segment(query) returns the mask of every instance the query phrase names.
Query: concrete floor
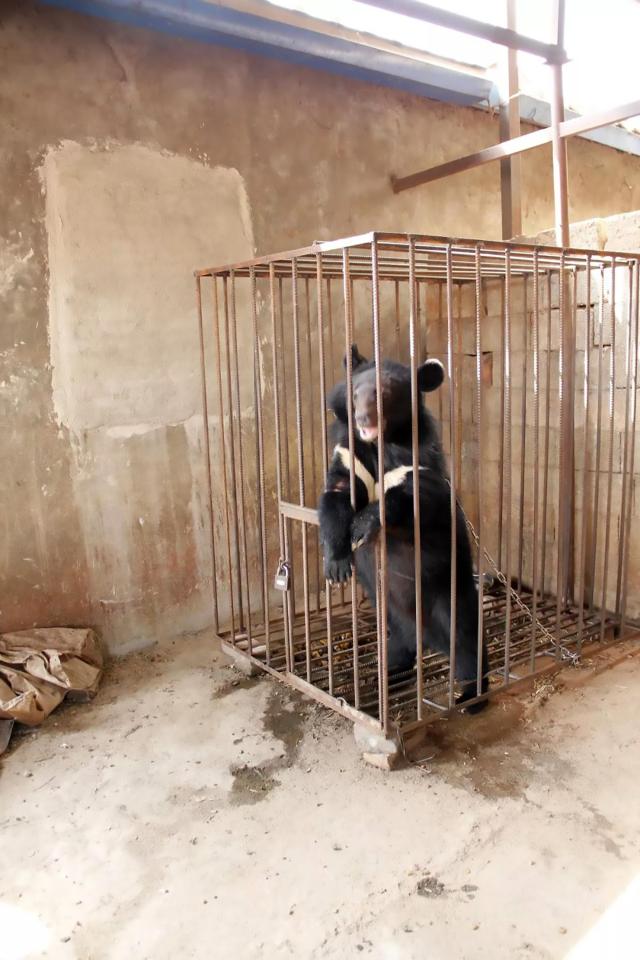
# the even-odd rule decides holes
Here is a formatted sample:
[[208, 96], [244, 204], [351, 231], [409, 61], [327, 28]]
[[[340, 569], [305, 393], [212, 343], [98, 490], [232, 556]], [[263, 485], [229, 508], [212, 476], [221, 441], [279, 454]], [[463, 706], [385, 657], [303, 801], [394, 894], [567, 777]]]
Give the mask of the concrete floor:
[[628, 658], [613, 668], [562, 690], [505, 698], [479, 718], [437, 722], [423, 765], [388, 774], [362, 764], [349, 724], [266, 678], [239, 679], [204, 634], [114, 663], [93, 704], [61, 707], [38, 732], [17, 738], [0, 766], [0, 960], [36, 957], [100, 960], [350, 958], [362, 955], [383, 960], [511, 960], [518, 958], [637, 958], [640, 905], [640, 737], [637, 692], [640, 688], [640, 658]]

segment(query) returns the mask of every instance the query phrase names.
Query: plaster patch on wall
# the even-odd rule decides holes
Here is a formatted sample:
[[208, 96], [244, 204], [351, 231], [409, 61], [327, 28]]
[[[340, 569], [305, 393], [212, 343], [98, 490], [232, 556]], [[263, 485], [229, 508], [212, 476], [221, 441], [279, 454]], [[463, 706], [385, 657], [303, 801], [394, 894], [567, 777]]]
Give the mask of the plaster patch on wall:
[[113, 146], [100, 150], [68, 141], [48, 152], [41, 171], [45, 190], [49, 257], [50, 340], [54, 404], [58, 420], [74, 433], [98, 427], [129, 427], [182, 422], [200, 410], [197, 322], [193, 270], [198, 267], [250, 258], [254, 251], [249, 205], [242, 178], [235, 169], [209, 168], [193, 160], [168, 154], [139, 145]]
[[[254, 252], [249, 206], [242, 178], [232, 168], [209, 168], [193, 160], [138, 146], [109, 145], [100, 149], [68, 142], [48, 152], [42, 168], [49, 250], [50, 348], [55, 412], [61, 426], [69, 429], [73, 454], [72, 479], [88, 558], [89, 588], [96, 619], [111, 650], [120, 652], [146, 645], [161, 636], [201, 628], [211, 621], [211, 558], [208, 528], [208, 499], [203, 454], [201, 371], [194, 268], [251, 258]], [[238, 322], [239, 355], [250, 350], [251, 330]], [[211, 444], [217, 443], [217, 414], [210, 409]]]

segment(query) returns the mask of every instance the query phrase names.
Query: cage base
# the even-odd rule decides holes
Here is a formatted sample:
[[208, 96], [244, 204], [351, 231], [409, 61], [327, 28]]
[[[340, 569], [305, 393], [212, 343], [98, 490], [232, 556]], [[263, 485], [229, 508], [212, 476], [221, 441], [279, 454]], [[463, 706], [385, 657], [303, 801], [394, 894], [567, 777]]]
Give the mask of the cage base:
[[[283, 617], [270, 618], [267, 630], [264, 624], [252, 624], [250, 629], [220, 634], [226, 654], [249, 662], [253, 669], [263, 669], [353, 721], [366, 723], [369, 728], [380, 729], [379, 661], [375, 611], [364, 601], [358, 605], [355, 642], [350, 602], [307, 612], [297, 611], [289, 628]], [[534, 599], [530, 591], [520, 591], [521, 607], [501, 588], [484, 595], [484, 639], [489, 665], [489, 692], [464, 705], [468, 705], [577, 659], [583, 651], [614, 639], [617, 623], [613, 616], [570, 606], [558, 611], [554, 596], [537, 597], [534, 617]], [[405, 732], [452, 711], [449, 659], [426, 650], [421, 661], [423, 698], [418, 708], [416, 668], [389, 674], [389, 716], [393, 729]]]

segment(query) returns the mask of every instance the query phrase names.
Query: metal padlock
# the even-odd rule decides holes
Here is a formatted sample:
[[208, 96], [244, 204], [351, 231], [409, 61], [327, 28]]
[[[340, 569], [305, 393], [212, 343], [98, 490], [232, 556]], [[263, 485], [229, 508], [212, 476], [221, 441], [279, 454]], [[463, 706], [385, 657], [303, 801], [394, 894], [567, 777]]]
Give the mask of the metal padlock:
[[290, 564], [286, 561], [280, 559], [274, 582], [274, 588], [280, 591], [285, 592], [289, 590], [290, 578]]

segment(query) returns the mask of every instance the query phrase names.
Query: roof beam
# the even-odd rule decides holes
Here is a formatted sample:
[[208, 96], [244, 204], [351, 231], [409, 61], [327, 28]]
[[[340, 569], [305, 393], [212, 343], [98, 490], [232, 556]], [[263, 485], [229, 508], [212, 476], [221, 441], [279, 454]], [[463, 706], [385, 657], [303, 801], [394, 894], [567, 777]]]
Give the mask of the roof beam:
[[[625, 127], [610, 125], [578, 134], [581, 138], [636, 156], [640, 156], [640, 136]], [[536, 127], [550, 127], [550, 107], [549, 103], [523, 93], [519, 94], [520, 114], [521, 121]], [[579, 118], [579, 114], [565, 107], [565, 119]]]
[[[544, 128], [513, 139], [403, 177], [391, 176], [392, 189], [396, 193], [489, 163], [509, 157], [552, 142], [553, 136], [552, 128]], [[559, 126], [560, 138], [566, 138], [580, 135], [597, 128], [620, 122], [640, 114], [640, 99], [619, 106], [584, 116], [563, 121]]]

